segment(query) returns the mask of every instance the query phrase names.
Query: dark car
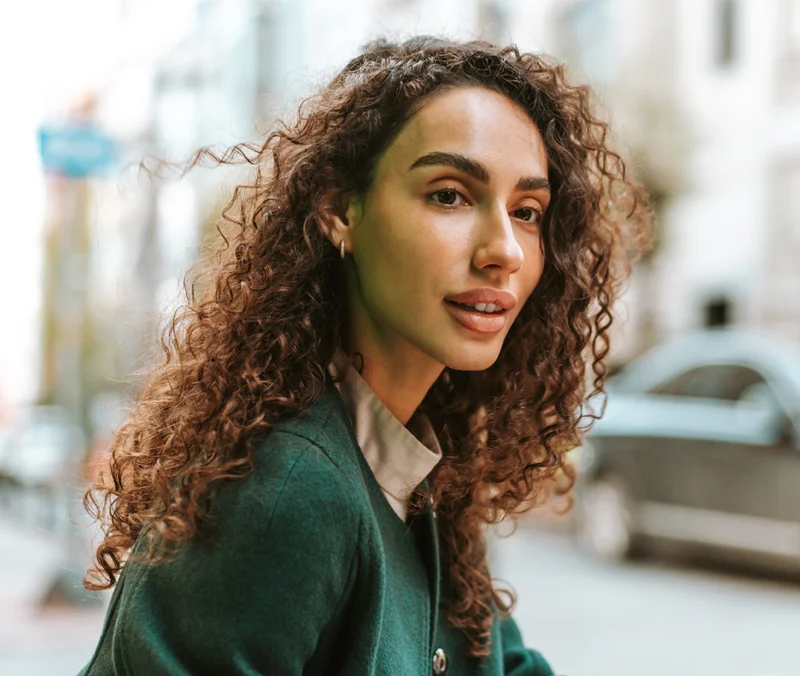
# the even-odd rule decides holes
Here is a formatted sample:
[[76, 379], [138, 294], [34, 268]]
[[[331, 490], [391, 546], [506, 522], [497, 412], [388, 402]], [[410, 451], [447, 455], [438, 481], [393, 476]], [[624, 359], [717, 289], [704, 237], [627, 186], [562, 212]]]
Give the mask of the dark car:
[[619, 560], [645, 550], [659, 540], [714, 554], [743, 554], [747, 558], [800, 565], [800, 353], [793, 348], [761, 335], [729, 330], [709, 330], [660, 346], [632, 363], [609, 384], [608, 405], [603, 419], [597, 423], [576, 456], [580, 475], [576, 490], [577, 535], [586, 547], [604, 559]]

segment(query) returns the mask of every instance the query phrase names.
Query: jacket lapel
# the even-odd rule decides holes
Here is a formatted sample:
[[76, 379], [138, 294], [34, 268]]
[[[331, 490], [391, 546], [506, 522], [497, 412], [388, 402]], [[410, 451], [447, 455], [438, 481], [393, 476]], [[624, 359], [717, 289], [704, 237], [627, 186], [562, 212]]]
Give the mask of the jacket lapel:
[[[335, 449], [336, 455], [330, 459], [362, 483], [366, 482], [361, 470], [367, 463], [359, 461], [363, 456], [356, 438], [354, 429], [338, 390], [330, 385], [314, 408], [313, 418], [306, 420], [307, 424], [313, 427], [317, 436], [324, 437], [327, 441], [326, 448]], [[431, 619], [430, 646], [436, 639], [439, 607], [441, 596], [441, 570], [438, 531], [435, 511], [430, 504], [423, 513], [414, 519], [412, 526], [420, 537], [421, 550], [429, 580], [431, 596]]]

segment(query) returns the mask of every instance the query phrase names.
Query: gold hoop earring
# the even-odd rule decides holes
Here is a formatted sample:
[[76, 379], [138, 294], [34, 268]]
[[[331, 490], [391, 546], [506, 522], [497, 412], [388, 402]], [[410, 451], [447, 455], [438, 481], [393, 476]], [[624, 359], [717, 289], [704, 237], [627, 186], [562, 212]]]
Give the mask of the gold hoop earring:
[[345, 260], [345, 242], [343, 239], [340, 244], [340, 256], [341, 260]]

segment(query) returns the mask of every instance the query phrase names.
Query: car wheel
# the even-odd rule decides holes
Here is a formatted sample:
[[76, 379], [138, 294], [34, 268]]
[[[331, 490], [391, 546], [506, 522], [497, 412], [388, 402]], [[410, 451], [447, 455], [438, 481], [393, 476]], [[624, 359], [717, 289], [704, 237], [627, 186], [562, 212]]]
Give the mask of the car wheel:
[[623, 481], [613, 476], [607, 475], [594, 480], [585, 487], [580, 502], [579, 528], [578, 535], [582, 547], [593, 555], [605, 561], [618, 562], [631, 558], [635, 552], [633, 517], [633, 501]]

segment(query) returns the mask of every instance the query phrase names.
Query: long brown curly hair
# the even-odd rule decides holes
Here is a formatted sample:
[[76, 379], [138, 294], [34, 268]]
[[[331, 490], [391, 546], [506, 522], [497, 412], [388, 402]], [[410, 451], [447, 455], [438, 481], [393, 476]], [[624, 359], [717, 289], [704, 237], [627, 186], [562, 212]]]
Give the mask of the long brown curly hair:
[[110, 475], [85, 494], [84, 504], [104, 524], [104, 537], [84, 583], [93, 590], [112, 587], [135, 540], [145, 528], [150, 561], [157, 563], [202, 530], [217, 482], [239, 480], [252, 470], [252, 439], [309, 408], [329, 385], [325, 371], [341, 341], [347, 318], [338, 253], [323, 234], [322, 223], [332, 195], [367, 193], [380, 155], [429, 96], [446, 88], [478, 85], [502, 94], [526, 110], [542, 135], [548, 155], [552, 199], [541, 229], [545, 258], [542, 278], [511, 328], [497, 361], [484, 371], [468, 372], [445, 368], [421, 404], [441, 442], [444, 457], [410, 503], [413, 514], [431, 499], [437, 510], [444, 569], [449, 572], [448, 619], [467, 636], [471, 656], [487, 656], [494, 606], [508, 612], [511, 604], [494, 586], [486, 564], [485, 525], [527, 510], [549, 494], [568, 451], [576, 446], [596, 415], [586, 404], [593, 396], [603, 397], [613, 304], [635, 258], [649, 243], [649, 207], [645, 194], [629, 177], [621, 157], [607, 146], [607, 125], [595, 114], [590, 89], [569, 84], [564, 67], [544, 57], [486, 44], [419, 37], [397, 44], [382, 40], [370, 44], [322, 89], [302, 104], [296, 121], [276, 127], [261, 144], [241, 144], [220, 155], [204, 148], [188, 164], [254, 164], [253, 181], [237, 187], [220, 220], [221, 241], [207, 257], [205, 270], [187, 278], [187, 303], [172, 319], [161, 340], [166, 360], [151, 373], [128, 422], [119, 429], [111, 450]]

